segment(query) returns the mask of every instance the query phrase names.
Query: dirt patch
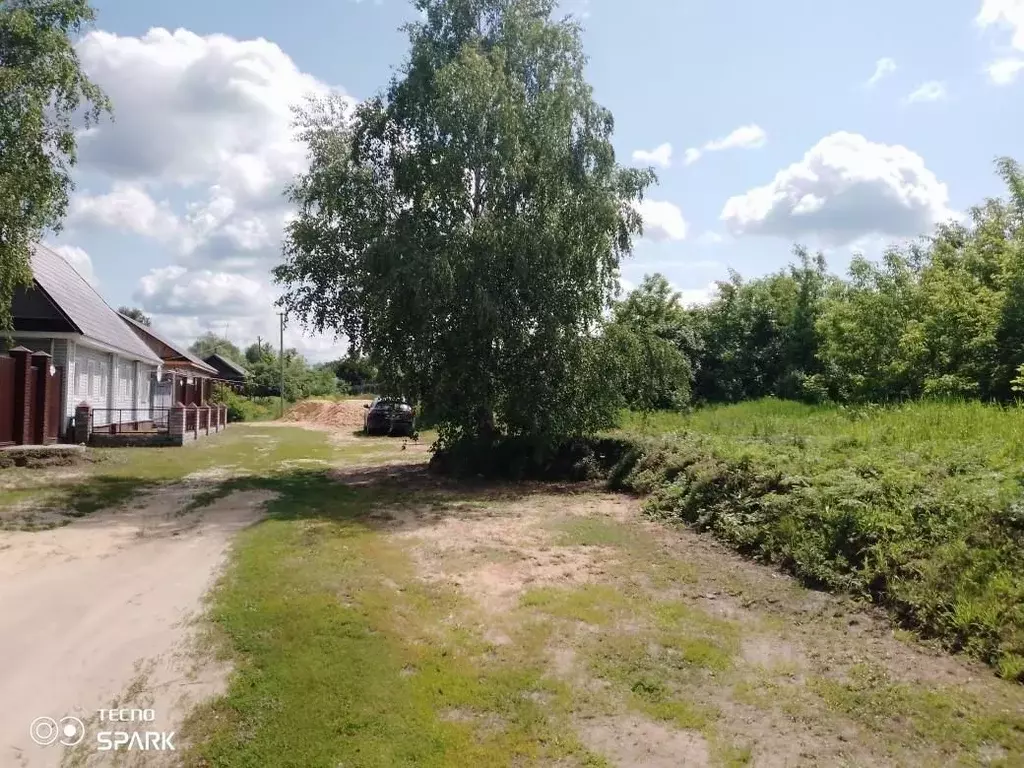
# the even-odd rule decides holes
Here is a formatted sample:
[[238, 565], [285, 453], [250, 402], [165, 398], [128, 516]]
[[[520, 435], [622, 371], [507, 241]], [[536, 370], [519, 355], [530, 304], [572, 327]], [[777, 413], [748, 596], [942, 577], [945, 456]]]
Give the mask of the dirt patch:
[[392, 517], [397, 537], [408, 540], [422, 579], [454, 584], [471, 597], [488, 613], [499, 614], [514, 608], [525, 591], [531, 587], [550, 586], [578, 586], [601, 578], [615, 558], [596, 547], [551, 547], [549, 540], [550, 534], [542, 525], [543, 510], [534, 506], [506, 506], [497, 508], [467, 505], [452, 507], [433, 518], [428, 510], [404, 510]]
[[324, 400], [307, 400], [296, 404], [285, 413], [281, 421], [317, 425], [334, 428], [345, 428], [354, 429], [363, 428], [365, 412], [364, 405], [370, 403], [369, 399], [355, 400], [330, 401]]
[[709, 749], [705, 738], [697, 733], [672, 729], [665, 725], [635, 716], [602, 718], [580, 722], [577, 729], [583, 743], [590, 749], [602, 755], [614, 765], [626, 768], [697, 768], [710, 765]]
[[259, 518], [271, 493], [242, 491], [221, 499], [199, 512], [180, 515], [180, 503], [189, 496], [188, 490], [166, 489], [133, 508], [99, 515], [53, 531], [0, 534], [0, 684], [0, 701], [17, 704], [0, 713], [0, 765], [58, 766], [63, 750], [39, 748], [29, 740], [28, 725], [34, 717], [75, 715], [87, 723], [86, 741], [95, 746], [95, 733], [88, 728], [98, 708], [117, 702], [142, 702], [156, 711], [155, 730], [174, 730], [189, 706], [220, 688], [224, 673], [214, 665], [196, 669], [191, 661], [189, 628], [221, 565], [233, 535]]

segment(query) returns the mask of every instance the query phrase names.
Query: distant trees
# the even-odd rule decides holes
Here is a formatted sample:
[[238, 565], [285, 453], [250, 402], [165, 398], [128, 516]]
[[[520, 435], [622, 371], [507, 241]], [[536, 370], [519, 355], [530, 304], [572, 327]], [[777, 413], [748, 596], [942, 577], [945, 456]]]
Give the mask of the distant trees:
[[145, 326], [151, 326], [151, 318], [144, 313], [141, 309], [127, 306], [122, 306], [117, 309], [119, 313], [128, 317]]
[[189, 350], [194, 354], [202, 359], [216, 353], [234, 362], [244, 366], [246, 358], [238, 347], [228, 339], [218, 335], [211, 330], [199, 336], [190, 346]]
[[[738, 274], [719, 284], [719, 296], [707, 306], [681, 310], [660, 275], [651, 277], [616, 308], [603, 333], [607, 344], [630, 352], [619, 354], [619, 391], [635, 408], [666, 402], [657, 371], [640, 372], [639, 362], [661, 359], [656, 355], [641, 355], [638, 339], [663, 339], [664, 316], [690, 333], [671, 343], [686, 358], [694, 375], [693, 398], [699, 402], [731, 402], [770, 395], [816, 401], [886, 402], [921, 397], [965, 397], [1007, 401], [1024, 394], [1024, 177], [1015, 162], [1004, 158], [996, 165], [1010, 193], [1006, 200], [989, 200], [971, 210], [968, 222], [941, 224], [929, 238], [888, 250], [878, 264], [855, 256], [845, 279], [827, 274], [824, 258], [797, 247], [798, 263], [774, 274], [745, 282]], [[622, 310], [667, 301], [658, 314]], [[638, 391], [635, 381], [650, 383]]]

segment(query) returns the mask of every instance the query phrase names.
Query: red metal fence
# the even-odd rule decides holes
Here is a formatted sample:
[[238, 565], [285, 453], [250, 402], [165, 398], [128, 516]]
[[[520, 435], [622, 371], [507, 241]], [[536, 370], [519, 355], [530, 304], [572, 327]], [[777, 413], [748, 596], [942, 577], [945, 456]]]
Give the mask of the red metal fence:
[[15, 359], [9, 357], [0, 356], [0, 445], [14, 444]]
[[0, 446], [28, 443], [49, 443], [58, 440], [62, 418], [63, 368], [54, 368], [51, 376], [50, 355], [37, 355], [30, 358], [27, 350], [14, 350], [8, 355], [0, 355]]

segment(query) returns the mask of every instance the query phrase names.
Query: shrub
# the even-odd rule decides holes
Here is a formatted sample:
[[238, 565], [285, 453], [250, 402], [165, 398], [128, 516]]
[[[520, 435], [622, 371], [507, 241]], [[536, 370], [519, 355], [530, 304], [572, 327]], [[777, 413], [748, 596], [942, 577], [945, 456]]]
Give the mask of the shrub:
[[211, 402], [226, 405], [229, 422], [241, 422], [267, 420], [274, 418], [277, 414], [276, 400], [272, 398], [253, 398], [242, 396], [228, 387], [217, 387], [211, 396]]
[[860, 594], [888, 608], [902, 623], [993, 664], [1002, 675], [1024, 681], [1024, 451], [1018, 438], [1024, 431], [1024, 412], [972, 403], [925, 403], [897, 408], [814, 408], [770, 400], [697, 412], [688, 422], [689, 430], [667, 437], [631, 441], [634, 461], [613, 471], [608, 484], [646, 495], [645, 509], [652, 514], [682, 521], [711, 532], [740, 551], [788, 569], [810, 585]]

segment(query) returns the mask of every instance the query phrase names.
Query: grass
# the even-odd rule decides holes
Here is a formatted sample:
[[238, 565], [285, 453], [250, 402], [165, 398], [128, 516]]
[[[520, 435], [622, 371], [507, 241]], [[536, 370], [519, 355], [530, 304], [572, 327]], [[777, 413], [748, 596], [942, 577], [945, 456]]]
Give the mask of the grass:
[[76, 468], [81, 472], [48, 474], [43, 470], [4, 470], [4, 489], [0, 496], [0, 527], [31, 528], [56, 525], [106, 509], [118, 507], [144, 492], [201, 473], [229, 472], [235, 475], [274, 475], [296, 465], [313, 465], [334, 460], [341, 451], [332, 446], [324, 433], [286, 427], [234, 424], [226, 431], [180, 448], [92, 449], [90, 463]]
[[237, 667], [227, 695], [193, 713], [184, 730], [195, 746], [186, 756], [185, 765], [372, 766], [488, 766], [522, 762], [550, 764], [572, 755], [582, 764], [602, 764], [578, 743], [558, 702], [568, 698], [562, 685], [545, 677], [539, 655], [527, 641], [511, 649], [496, 649], [470, 628], [461, 598], [455, 592], [417, 582], [405, 552], [365, 522], [381, 498], [374, 492], [342, 487], [314, 474], [300, 483], [278, 484], [270, 520], [241, 535], [234, 560], [210, 606], [210, 618]]
[[642, 444], [642, 459], [619, 469], [612, 483], [648, 495], [647, 509], [657, 515], [681, 519], [711, 531], [741, 551], [783, 565], [813, 585], [865, 595], [888, 607], [904, 625], [991, 663], [1003, 677], [1024, 681], [1024, 410], [971, 403], [924, 402], [892, 408], [840, 408], [768, 400], [681, 414], [624, 415], [621, 428]]

